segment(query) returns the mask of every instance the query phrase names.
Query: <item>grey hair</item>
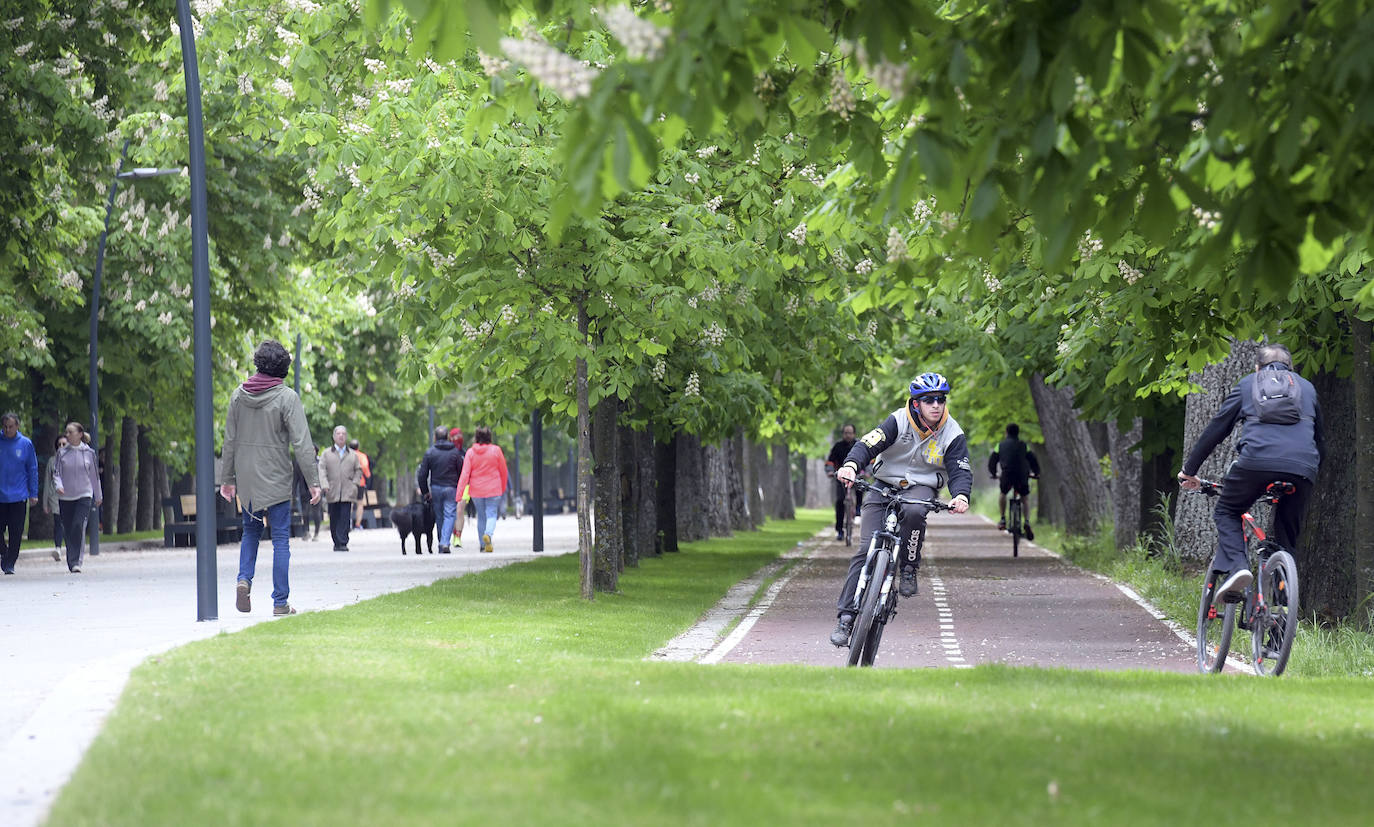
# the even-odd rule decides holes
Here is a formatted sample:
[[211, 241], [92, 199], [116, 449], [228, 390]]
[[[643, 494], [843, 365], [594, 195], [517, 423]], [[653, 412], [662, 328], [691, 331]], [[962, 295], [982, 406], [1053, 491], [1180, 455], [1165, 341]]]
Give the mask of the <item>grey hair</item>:
[[1281, 363], [1290, 370], [1292, 367], [1292, 357], [1290, 351], [1282, 344], [1268, 343], [1260, 346], [1256, 358], [1257, 364], [1261, 367], [1274, 363]]

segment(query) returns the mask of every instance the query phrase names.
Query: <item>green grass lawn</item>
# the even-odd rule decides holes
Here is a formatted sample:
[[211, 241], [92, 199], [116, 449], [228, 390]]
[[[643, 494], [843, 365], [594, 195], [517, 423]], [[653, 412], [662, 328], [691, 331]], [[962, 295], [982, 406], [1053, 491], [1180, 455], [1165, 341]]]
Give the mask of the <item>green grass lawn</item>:
[[339, 609], [286, 618], [185, 646], [140, 665], [115, 711], [51, 813], [53, 825], [613, 825], [906, 824], [1170, 824], [1247, 818], [1298, 823], [1365, 824], [1374, 805], [1374, 704], [1367, 679], [1288, 679], [980, 667], [972, 670], [869, 670], [658, 663], [643, 658], [689, 625], [733, 584], [830, 522], [824, 510], [755, 533], [695, 544], [624, 573], [619, 594], [579, 600], [575, 557], [552, 558], [451, 580]]

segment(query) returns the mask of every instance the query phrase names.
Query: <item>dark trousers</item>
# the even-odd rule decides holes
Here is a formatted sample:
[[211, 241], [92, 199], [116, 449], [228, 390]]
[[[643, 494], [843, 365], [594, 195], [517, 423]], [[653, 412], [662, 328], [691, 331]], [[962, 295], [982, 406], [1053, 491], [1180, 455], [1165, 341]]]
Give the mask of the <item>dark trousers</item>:
[[[837, 602], [837, 612], [855, 612], [853, 602], [859, 577], [867, 557], [868, 548], [872, 537], [879, 529], [886, 513], [886, 502], [879, 497], [874, 497], [861, 508], [860, 543], [851, 559], [848, 574]], [[928, 509], [922, 506], [903, 505], [898, 533], [899, 543], [897, 551], [900, 567], [919, 567], [920, 550], [922, 546]], [[902, 491], [902, 497], [910, 499], [931, 499], [937, 494], [936, 489], [922, 485], [916, 485]]]
[[335, 548], [347, 548], [349, 540], [354, 505], [353, 501], [341, 501], [328, 504], [330, 526], [333, 543]]
[[88, 496], [77, 500], [59, 500], [59, 510], [63, 524], [67, 550], [66, 561], [69, 569], [82, 563], [85, 537], [91, 512], [92, 499]]
[[27, 513], [27, 501], [0, 503], [0, 532], [4, 532], [3, 542], [0, 542], [0, 571], [13, 572], [19, 555]]
[[1295, 493], [1281, 498], [1274, 513], [1274, 539], [1292, 554], [1297, 552], [1297, 543], [1314, 483], [1299, 475], [1285, 472], [1251, 470], [1232, 466], [1223, 481], [1223, 488], [1214, 512], [1214, 517], [1218, 532], [1218, 551], [1213, 563], [1213, 569], [1229, 573], [1249, 566], [1241, 517], [1263, 493], [1268, 483], [1281, 480], [1294, 483]]
[[61, 548], [64, 544], [65, 533], [59, 505], [59, 510], [52, 514], [53, 524], [53, 538], [55, 548]]
[[[846, 516], [844, 513], [844, 504], [846, 492], [845, 486], [839, 481], [834, 481], [835, 509], [836, 520], [835, 525], [837, 533], [842, 533], [844, 529], [844, 521]], [[862, 509], [863, 499], [862, 491], [854, 491], [856, 512]]]

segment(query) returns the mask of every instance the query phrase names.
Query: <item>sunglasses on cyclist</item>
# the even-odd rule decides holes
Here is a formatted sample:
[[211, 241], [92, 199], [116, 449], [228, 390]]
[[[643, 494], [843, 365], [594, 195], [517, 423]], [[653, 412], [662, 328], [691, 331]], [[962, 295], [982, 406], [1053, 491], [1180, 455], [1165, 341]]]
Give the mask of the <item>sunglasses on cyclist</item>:
[[918, 401], [921, 402], [931, 404], [945, 404], [948, 396], [942, 395], [934, 395], [932, 396], [926, 396], [918, 397]]

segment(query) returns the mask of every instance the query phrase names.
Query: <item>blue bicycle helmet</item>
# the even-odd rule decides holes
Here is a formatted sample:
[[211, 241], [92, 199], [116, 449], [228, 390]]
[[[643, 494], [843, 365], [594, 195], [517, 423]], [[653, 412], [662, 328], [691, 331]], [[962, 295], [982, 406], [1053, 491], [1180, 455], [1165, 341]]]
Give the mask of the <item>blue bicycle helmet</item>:
[[931, 372], [927, 372], [920, 375], [910, 383], [910, 394], [913, 398], [932, 393], [947, 393], [952, 389], [949, 383], [943, 375]]

